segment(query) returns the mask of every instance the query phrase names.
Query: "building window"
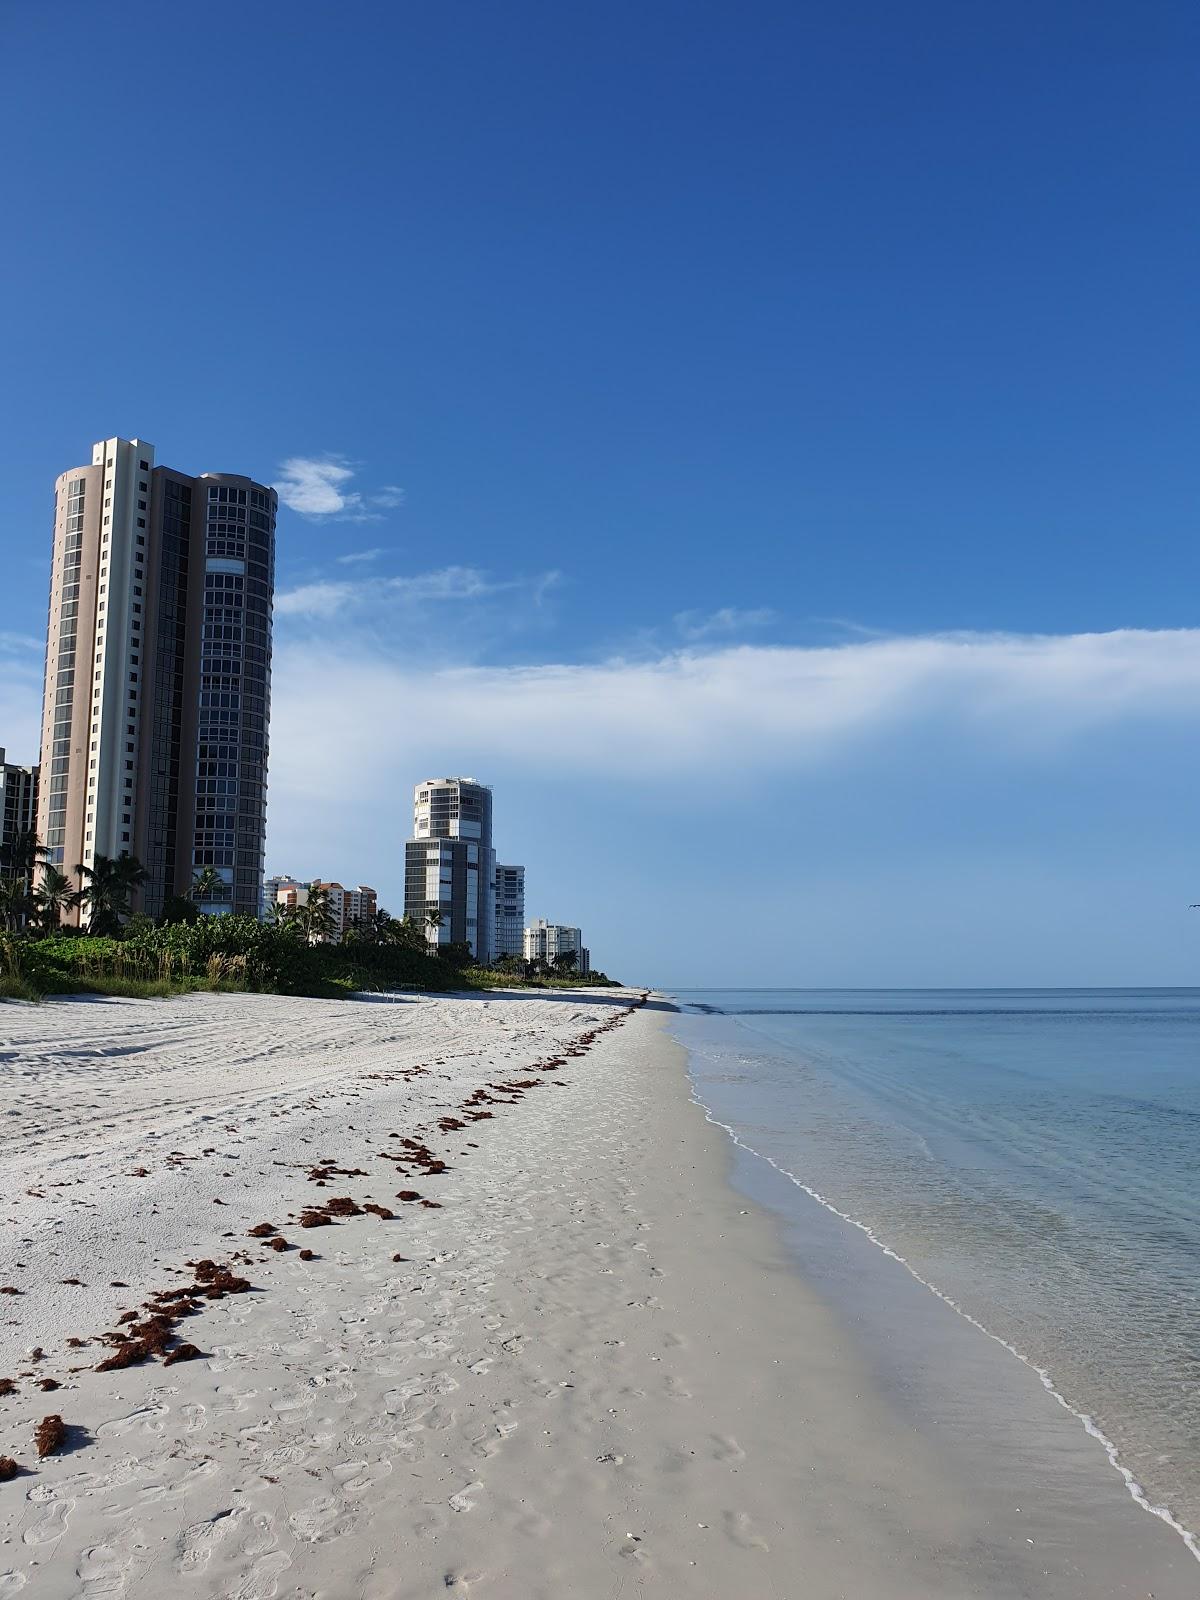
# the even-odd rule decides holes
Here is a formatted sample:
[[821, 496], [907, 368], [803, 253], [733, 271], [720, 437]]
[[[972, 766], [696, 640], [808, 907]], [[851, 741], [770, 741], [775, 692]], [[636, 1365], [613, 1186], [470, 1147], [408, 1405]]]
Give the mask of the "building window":
[[146, 461], [140, 461], [139, 464], [140, 470], [145, 471], [149, 471], [149, 463]]
[[146, 528], [146, 519], [140, 516], [137, 520], [137, 526], [141, 528]]

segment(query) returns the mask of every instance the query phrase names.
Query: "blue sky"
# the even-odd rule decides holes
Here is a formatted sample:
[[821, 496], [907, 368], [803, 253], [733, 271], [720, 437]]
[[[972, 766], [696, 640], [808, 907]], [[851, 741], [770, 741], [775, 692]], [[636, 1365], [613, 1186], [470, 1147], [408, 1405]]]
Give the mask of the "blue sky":
[[6, 215], [17, 222], [3, 259], [0, 743], [27, 757], [35, 739], [53, 478], [109, 433], [140, 434], [183, 470], [239, 470], [282, 486], [269, 866], [376, 883], [397, 910], [410, 782], [432, 770], [468, 771], [495, 784], [501, 855], [528, 863], [530, 914], [582, 923], [597, 959], [626, 975], [682, 983], [1189, 982], [1200, 968], [1200, 862], [1194, 839], [1200, 685], [1194, 89], [1200, 17], [1186, 4], [638, 5], [233, 6], [59, 5], [7, 12]]

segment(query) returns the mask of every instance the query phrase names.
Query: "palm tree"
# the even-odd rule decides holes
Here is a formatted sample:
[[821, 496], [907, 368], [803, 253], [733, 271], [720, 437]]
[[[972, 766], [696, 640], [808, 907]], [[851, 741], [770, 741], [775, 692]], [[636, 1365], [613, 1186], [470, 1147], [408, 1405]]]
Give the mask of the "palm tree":
[[92, 864], [79, 863], [75, 870], [83, 886], [79, 896], [79, 903], [89, 908], [88, 930], [91, 934], [119, 934], [122, 918], [128, 916], [132, 892], [147, 881], [149, 875], [136, 858], [125, 851], [116, 859], [97, 853]]
[[436, 944], [438, 940], [438, 933], [445, 919], [437, 904], [426, 908], [424, 915], [425, 932], [428, 941]]
[[308, 888], [306, 901], [298, 910], [300, 924], [310, 943], [320, 942], [330, 934], [333, 923], [329, 890], [314, 881]]
[[20, 927], [33, 910], [33, 890], [35, 874], [38, 866], [49, 858], [50, 852], [38, 839], [35, 830], [26, 829], [17, 832], [7, 844], [0, 847], [0, 878], [16, 886], [14, 891], [5, 891], [4, 908], [0, 915], [7, 926]]
[[17, 928], [28, 902], [23, 881], [16, 877], [2, 876], [0, 880], [0, 927], [7, 931], [11, 931]]
[[223, 901], [226, 897], [225, 893], [226, 885], [219, 872], [213, 866], [206, 866], [198, 871], [191, 885], [189, 896], [196, 903], [204, 902]]
[[13, 874], [22, 881], [27, 894], [31, 888], [37, 865], [49, 858], [49, 850], [38, 839], [35, 830], [27, 829], [16, 833], [10, 843], [0, 850], [0, 867]]
[[149, 881], [149, 873], [136, 858], [127, 851], [122, 851], [116, 861], [117, 879], [125, 893], [125, 905], [121, 914], [128, 914], [130, 900], [134, 892]]
[[64, 912], [75, 909], [80, 903], [80, 893], [76, 890], [70, 878], [51, 865], [44, 865], [41, 886], [32, 895], [34, 907], [44, 929], [49, 933], [58, 929]]

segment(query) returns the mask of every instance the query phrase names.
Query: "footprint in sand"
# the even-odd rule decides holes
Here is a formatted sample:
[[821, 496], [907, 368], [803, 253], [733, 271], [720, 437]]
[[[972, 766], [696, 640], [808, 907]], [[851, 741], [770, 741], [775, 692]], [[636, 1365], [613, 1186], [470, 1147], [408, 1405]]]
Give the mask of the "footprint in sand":
[[481, 1572], [472, 1572], [464, 1573], [449, 1571], [444, 1574], [443, 1585], [447, 1590], [455, 1590], [465, 1596], [469, 1594], [473, 1585], [481, 1583], [485, 1574]]
[[208, 1425], [206, 1410], [202, 1404], [196, 1403], [183, 1406], [180, 1413], [184, 1420], [185, 1429], [189, 1434], [205, 1429]]
[[475, 1502], [474, 1496], [483, 1489], [483, 1484], [479, 1482], [473, 1482], [460, 1491], [451, 1496], [448, 1501], [449, 1508], [458, 1513], [466, 1512], [474, 1508]]
[[68, 1517], [75, 1504], [74, 1500], [69, 1498], [49, 1504], [47, 1509], [34, 1519], [24, 1531], [22, 1537], [24, 1543], [34, 1545], [48, 1544], [59, 1539], [66, 1531]]
[[0, 1600], [8, 1600], [8, 1597], [16, 1595], [19, 1591], [25, 1587], [27, 1580], [24, 1574], [12, 1569], [0, 1573]]
[[208, 1565], [214, 1550], [233, 1527], [235, 1514], [231, 1508], [214, 1513], [211, 1517], [184, 1530], [179, 1540], [175, 1564], [178, 1571], [182, 1574], [188, 1575], [200, 1572]]
[[746, 1459], [745, 1452], [734, 1438], [726, 1436], [713, 1435], [713, 1459], [721, 1462], [736, 1461], [742, 1461]]
[[291, 1564], [291, 1559], [280, 1551], [263, 1556], [256, 1561], [252, 1570], [236, 1587], [228, 1592], [227, 1600], [271, 1600], [278, 1594], [280, 1576]]
[[102, 1544], [91, 1548], [84, 1553], [76, 1569], [76, 1574], [81, 1584], [81, 1595], [91, 1600], [117, 1600], [125, 1594], [130, 1565], [110, 1546]]
[[96, 1437], [102, 1439], [120, 1437], [135, 1429], [157, 1432], [162, 1432], [161, 1418], [167, 1414], [169, 1409], [166, 1405], [155, 1405], [142, 1407], [122, 1417], [112, 1419], [99, 1425], [96, 1430]]
[[749, 1516], [743, 1512], [726, 1511], [722, 1516], [726, 1535], [730, 1540], [741, 1548], [768, 1551], [769, 1545], [756, 1530]]
[[340, 1537], [353, 1530], [359, 1520], [356, 1514], [347, 1510], [341, 1501], [331, 1496], [319, 1498], [289, 1516], [289, 1524], [292, 1532], [297, 1539], [311, 1543], [323, 1542]]

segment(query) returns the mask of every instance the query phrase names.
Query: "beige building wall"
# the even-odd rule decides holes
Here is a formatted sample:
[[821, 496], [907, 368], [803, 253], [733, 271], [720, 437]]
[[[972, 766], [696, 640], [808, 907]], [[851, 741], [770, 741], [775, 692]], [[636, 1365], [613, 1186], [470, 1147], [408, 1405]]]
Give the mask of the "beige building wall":
[[188, 894], [196, 869], [213, 864], [226, 881], [226, 892], [205, 909], [259, 912], [262, 881], [276, 497], [271, 489], [240, 475], [189, 476], [155, 466], [152, 445], [114, 438], [95, 444], [91, 463], [60, 475], [56, 485], [42, 736], [44, 777], [39, 800], [38, 831], [56, 865], [75, 878], [77, 864], [128, 851], [146, 866], [152, 878], [134, 906], [158, 914], [171, 894]]
[[149, 490], [154, 450], [143, 441], [112, 439], [94, 445], [92, 463], [61, 475], [55, 484], [55, 513], [42, 736], [46, 780], [39, 796], [38, 831], [55, 864], [74, 877], [78, 863], [92, 864], [97, 854], [113, 856], [132, 850], [139, 775], [137, 751], [145, 682], [147, 559], [150, 546]]

